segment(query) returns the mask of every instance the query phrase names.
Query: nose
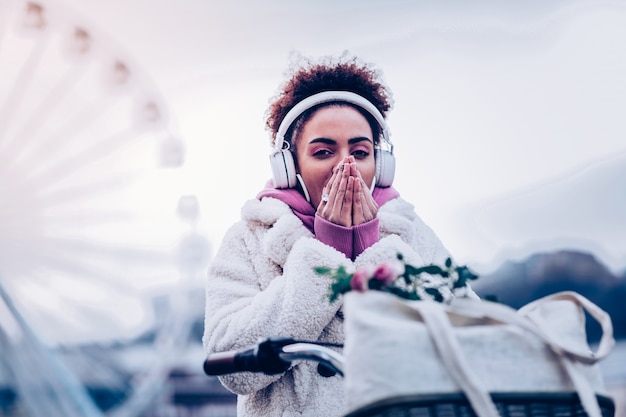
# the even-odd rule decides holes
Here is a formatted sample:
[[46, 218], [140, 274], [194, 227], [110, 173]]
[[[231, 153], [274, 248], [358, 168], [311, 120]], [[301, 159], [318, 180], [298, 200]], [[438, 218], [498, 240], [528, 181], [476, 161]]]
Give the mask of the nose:
[[347, 151], [340, 151], [339, 154], [341, 163], [342, 162], [354, 162], [354, 157], [351, 155], [349, 150], [345, 150]]
[[350, 155], [349, 150], [340, 149], [337, 153], [339, 157], [340, 161], [343, 161]]
[[355, 162], [355, 158], [351, 154], [349, 149], [347, 150], [340, 150], [336, 151], [335, 157], [334, 160], [334, 166], [336, 167], [342, 164], [347, 163], [353, 163]]

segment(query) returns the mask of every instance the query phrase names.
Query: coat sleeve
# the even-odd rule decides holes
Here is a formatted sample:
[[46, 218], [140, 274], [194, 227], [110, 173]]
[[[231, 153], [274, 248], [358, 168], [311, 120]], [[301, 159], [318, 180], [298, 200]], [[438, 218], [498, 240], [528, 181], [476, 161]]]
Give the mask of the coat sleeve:
[[[254, 231], [243, 222], [233, 227], [226, 235], [219, 250], [208, 271], [206, 290], [205, 330], [203, 341], [206, 353], [218, 352], [244, 348], [254, 344], [261, 338], [276, 336], [291, 337], [304, 340], [316, 340], [334, 317], [341, 306], [340, 302], [329, 304], [328, 297], [330, 278], [314, 273], [314, 266], [348, 265], [350, 261], [341, 253], [311, 237], [300, 237], [294, 244], [288, 254], [281, 273], [268, 277], [268, 270], [262, 270], [267, 261], [258, 253], [263, 251]], [[240, 373], [220, 377], [221, 382], [230, 390], [239, 394], [249, 394], [265, 387], [282, 376], [280, 375], [267, 376], [262, 374]], [[265, 286], [260, 282], [269, 282]]]

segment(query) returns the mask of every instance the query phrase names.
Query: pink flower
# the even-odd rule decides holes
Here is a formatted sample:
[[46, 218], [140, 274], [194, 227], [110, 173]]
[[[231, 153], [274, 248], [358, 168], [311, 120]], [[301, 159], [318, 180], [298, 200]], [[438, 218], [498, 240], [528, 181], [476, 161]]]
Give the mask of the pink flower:
[[356, 291], [363, 292], [368, 289], [368, 283], [371, 276], [369, 271], [365, 269], [358, 269], [353, 275], [350, 282], [351, 288]]
[[373, 274], [373, 279], [375, 279], [382, 282], [383, 286], [387, 286], [391, 284], [396, 278], [404, 272], [402, 265], [398, 262], [385, 262], [376, 267]]

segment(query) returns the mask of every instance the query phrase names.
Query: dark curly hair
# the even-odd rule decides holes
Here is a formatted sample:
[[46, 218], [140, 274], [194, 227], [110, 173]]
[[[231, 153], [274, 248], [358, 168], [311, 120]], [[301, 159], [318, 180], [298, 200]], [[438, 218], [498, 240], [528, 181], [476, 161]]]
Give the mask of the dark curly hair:
[[[297, 57], [299, 61], [292, 65], [291, 74], [271, 101], [266, 113], [266, 127], [270, 131], [272, 144], [285, 116], [295, 105], [304, 99], [315, 94], [326, 91], [349, 91], [360, 95], [370, 101], [381, 113], [384, 118], [393, 105], [392, 93], [382, 80], [382, 73], [371, 65], [363, 62], [356, 57], [344, 54], [337, 58], [326, 57], [315, 63], [308, 59]], [[293, 145], [291, 138], [296, 136], [301, 127], [311, 116], [319, 108], [339, 103], [323, 103], [304, 112], [292, 125], [285, 136], [285, 140]], [[376, 141], [381, 133], [380, 126], [371, 115], [357, 106], [346, 103], [340, 103], [344, 105], [350, 105], [359, 111], [366, 117], [370, 124]]]

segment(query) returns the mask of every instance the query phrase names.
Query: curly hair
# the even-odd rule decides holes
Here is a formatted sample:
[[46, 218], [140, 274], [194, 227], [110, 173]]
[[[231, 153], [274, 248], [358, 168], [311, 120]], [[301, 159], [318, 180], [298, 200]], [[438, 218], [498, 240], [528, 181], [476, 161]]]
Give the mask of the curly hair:
[[[270, 101], [270, 105], [266, 112], [266, 128], [270, 131], [272, 144], [285, 116], [295, 105], [304, 99], [315, 94], [326, 91], [348, 91], [358, 94], [371, 102], [381, 113], [384, 118], [393, 105], [392, 93], [382, 80], [382, 73], [370, 64], [363, 62], [356, 57], [344, 53], [337, 58], [325, 57], [317, 62], [298, 56], [291, 67], [291, 74], [287, 76], [287, 81], [279, 88], [279, 92]], [[291, 138], [296, 136], [301, 127], [311, 116], [319, 108], [338, 104], [336, 103], [324, 103], [306, 111], [294, 122], [285, 136], [286, 142], [291, 142]], [[369, 121], [376, 138], [380, 135], [381, 128], [371, 115], [356, 106], [351, 105], [363, 114]]]

